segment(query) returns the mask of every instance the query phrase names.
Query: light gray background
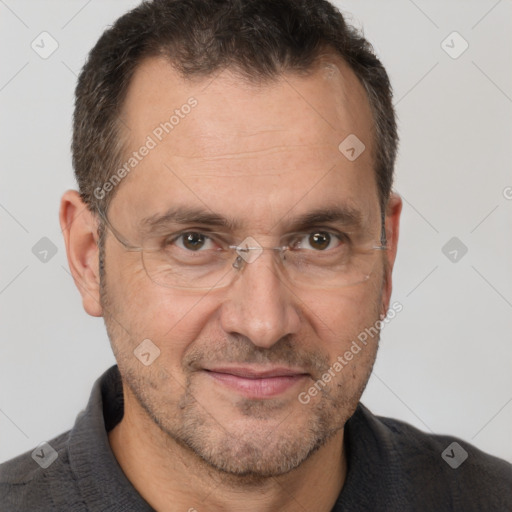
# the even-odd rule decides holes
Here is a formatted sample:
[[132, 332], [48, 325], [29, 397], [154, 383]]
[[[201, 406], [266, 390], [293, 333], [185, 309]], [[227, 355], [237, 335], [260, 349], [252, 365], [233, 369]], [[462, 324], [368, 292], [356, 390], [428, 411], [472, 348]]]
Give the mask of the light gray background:
[[[512, 199], [512, 139], [512, 5], [510, 0], [450, 1], [415, 0], [338, 2], [355, 25], [361, 26], [387, 68], [394, 86], [401, 138], [396, 187], [405, 199], [393, 298], [405, 308], [383, 331], [380, 355], [363, 400], [375, 413], [401, 418], [429, 432], [454, 434], [486, 451], [512, 461], [512, 342]], [[78, 412], [84, 407], [94, 380], [114, 362], [102, 320], [87, 316], [69, 273], [58, 218], [59, 198], [65, 189], [75, 187], [69, 149], [74, 86], [85, 56], [106, 26], [138, 2], [109, 0], [49, 1], [0, 0], [0, 58], [1, 151], [0, 224], [2, 245], [0, 251], [0, 462], [27, 450], [71, 427]], [[42, 31], [48, 31], [60, 46], [48, 59], [42, 59], [30, 46]], [[440, 45], [454, 30], [470, 44], [458, 59], [451, 58]], [[57, 246], [57, 254], [44, 264], [32, 253], [32, 247], [44, 236]], [[454, 235], [466, 245], [469, 251], [454, 264], [441, 250]], [[446, 41], [453, 51], [461, 50], [460, 42], [452, 37]]]

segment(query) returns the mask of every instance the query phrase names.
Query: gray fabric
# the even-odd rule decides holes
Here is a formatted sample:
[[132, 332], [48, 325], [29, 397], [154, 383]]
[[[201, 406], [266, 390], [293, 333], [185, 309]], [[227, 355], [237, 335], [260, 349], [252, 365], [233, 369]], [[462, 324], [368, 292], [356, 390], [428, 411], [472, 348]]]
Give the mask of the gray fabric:
[[107, 433], [122, 417], [123, 409], [122, 386], [117, 366], [108, 370], [94, 385], [86, 410], [79, 414], [72, 430], [48, 442], [58, 454], [58, 458], [46, 469], [41, 468], [33, 459], [30, 451], [0, 466], [0, 512], [86, 512], [107, 511], [112, 512], [151, 511], [152, 509], [140, 496], [125, 477], [110, 448]]
[[[373, 511], [512, 511], [512, 466], [504, 461], [485, 454], [462, 441], [451, 437], [428, 435], [402, 422], [374, 416], [361, 404], [346, 426], [346, 447], [348, 459], [348, 473], [344, 487], [332, 512]], [[126, 479], [109, 446], [107, 432], [121, 420], [123, 413], [122, 386], [118, 370], [114, 365], [95, 384], [86, 410], [79, 415], [73, 429], [51, 440], [48, 444], [59, 453], [57, 459], [45, 469], [36, 463], [29, 452], [0, 465], [0, 512], [100, 512], [144, 512], [152, 510]], [[454, 440], [468, 453], [468, 457], [457, 469], [453, 469], [440, 455]]]

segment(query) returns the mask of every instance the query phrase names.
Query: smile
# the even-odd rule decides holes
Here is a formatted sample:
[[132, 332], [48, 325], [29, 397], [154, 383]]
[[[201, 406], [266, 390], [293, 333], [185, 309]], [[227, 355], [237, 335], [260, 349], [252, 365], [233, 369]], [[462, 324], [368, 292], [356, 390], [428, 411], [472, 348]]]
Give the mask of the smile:
[[257, 399], [273, 398], [284, 393], [304, 380], [310, 375], [299, 370], [294, 370], [287, 368], [274, 368], [261, 371], [256, 370], [252, 367], [233, 367], [231, 368], [219, 368], [205, 369], [206, 374], [216, 382], [248, 398]]

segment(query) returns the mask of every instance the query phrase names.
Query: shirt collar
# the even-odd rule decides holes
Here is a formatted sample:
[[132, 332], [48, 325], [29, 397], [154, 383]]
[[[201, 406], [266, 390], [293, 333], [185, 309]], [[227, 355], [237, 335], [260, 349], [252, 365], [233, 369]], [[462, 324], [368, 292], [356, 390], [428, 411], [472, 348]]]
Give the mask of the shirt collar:
[[118, 463], [111, 449], [107, 433], [122, 419], [124, 410], [122, 383], [117, 365], [107, 370], [95, 383], [86, 409], [80, 413], [73, 428], [70, 433], [69, 444], [69, 458], [70, 466], [76, 480], [87, 509], [92, 512], [101, 511], [132, 511], [149, 512], [153, 510], [149, 505], [140, 495], [126, 477]]

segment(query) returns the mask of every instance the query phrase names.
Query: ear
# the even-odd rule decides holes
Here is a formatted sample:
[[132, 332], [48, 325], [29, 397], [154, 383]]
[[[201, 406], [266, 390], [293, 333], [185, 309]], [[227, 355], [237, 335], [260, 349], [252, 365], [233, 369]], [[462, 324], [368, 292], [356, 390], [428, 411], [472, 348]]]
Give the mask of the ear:
[[386, 259], [385, 277], [383, 295], [383, 305], [384, 311], [381, 312], [386, 315], [389, 306], [392, 289], [392, 272], [396, 258], [399, 234], [399, 225], [402, 208], [402, 200], [400, 196], [393, 192], [388, 201], [385, 217], [385, 226], [387, 245], [388, 249], [385, 251]]
[[64, 236], [69, 267], [75, 283], [82, 297], [83, 307], [89, 315], [98, 317], [103, 315], [100, 302], [99, 250], [98, 243], [98, 224], [96, 216], [91, 212], [82, 200], [78, 192], [74, 190], [67, 190], [62, 197], [59, 215], [60, 224]]

